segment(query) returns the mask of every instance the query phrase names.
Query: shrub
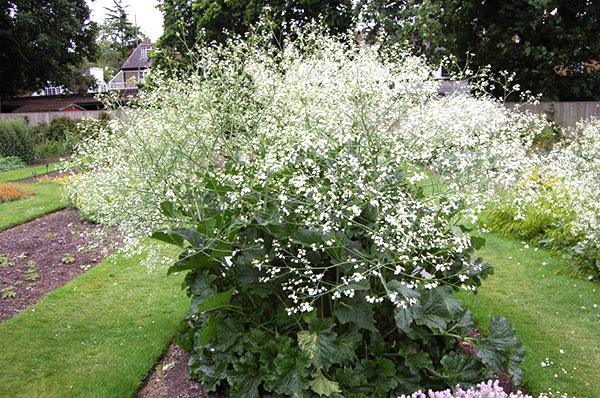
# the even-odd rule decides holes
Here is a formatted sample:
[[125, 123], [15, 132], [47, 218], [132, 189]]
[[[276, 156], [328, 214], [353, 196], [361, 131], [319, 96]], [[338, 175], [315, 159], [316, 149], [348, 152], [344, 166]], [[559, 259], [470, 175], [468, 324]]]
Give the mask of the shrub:
[[513, 188], [502, 195], [499, 201], [493, 204], [483, 221], [487, 225], [500, 232], [516, 235], [521, 238], [531, 240], [554, 251], [563, 253], [573, 259], [572, 263], [575, 269], [590, 279], [600, 280], [600, 191], [597, 186], [600, 179], [600, 119], [583, 122], [548, 153], [533, 157], [531, 167], [523, 174], [521, 179]]
[[27, 193], [13, 184], [0, 183], [0, 203], [3, 203], [16, 200], [21, 199], [27, 196]]
[[31, 128], [28, 126], [26, 121], [21, 119], [12, 119], [10, 120], [4, 120], [0, 121], [0, 156], [6, 157], [11, 156], [16, 156], [27, 162], [33, 161], [34, 155], [34, 149]]
[[183, 79], [164, 78], [159, 72], [152, 77], [154, 90], [142, 93], [133, 109], [81, 145], [71, 167], [87, 171], [68, 188], [77, 206], [99, 220], [120, 227], [131, 249], [146, 235], [177, 245], [183, 250], [169, 272], [186, 272], [185, 285], [192, 303], [182, 340], [192, 352], [189, 372], [209, 390], [226, 389], [230, 396], [389, 396], [424, 388], [444, 388], [460, 383], [474, 383], [502, 372], [519, 384], [523, 349], [507, 319], [494, 317], [486, 334], [479, 331], [465, 307], [451, 294], [457, 289], [475, 290], [491, 268], [474, 257], [474, 250], [484, 242], [459, 224], [467, 214], [473, 214], [497, 187], [517, 180], [525, 165], [521, 163], [532, 144], [537, 118], [513, 113], [490, 99], [460, 95], [438, 99], [435, 81], [428, 79], [429, 68], [422, 60], [403, 53], [382, 57], [377, 50], [309, 32], [279, 49], [255, 43], [259, 38], [199, 49], [197, 73]]
[[19, 168], [26, 166], [25, 165], [21, 158], [17, 156], [8, 156], [6, 157], [0, 157], [0, 172], [11, 170]]
[[65, 117], [53, 119], [50, 124], [39, 124], [34, 129], [35, 143], [35, 152], [37, 158], [42, 158], [59, 156], [72, 153], [81, 140], [97, 133], [98, 129], [106, 127], [107, 123], [107, 119], [104, 115], [99, 120], [91, 119], [73, 120]]

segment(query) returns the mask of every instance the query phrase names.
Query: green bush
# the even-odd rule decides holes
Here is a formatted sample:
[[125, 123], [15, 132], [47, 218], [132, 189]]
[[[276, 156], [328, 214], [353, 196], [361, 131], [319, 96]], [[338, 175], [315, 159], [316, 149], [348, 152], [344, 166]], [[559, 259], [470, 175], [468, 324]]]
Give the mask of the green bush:
[[34, 143], [32, 137], [32, 131], [25, 120], [21, 119], [8, 120], [0, 121], [0, 156], [17, 156], [27, 163], [34, 159]]
[[107, 123], [107, 118], [102, 116], [99, 120], [92, 119], [74, 120], [65, 117], [53, 119], [49, 124], [40, 124], [35, 127], [33, 134], [35, 138], [35, 152], [37, 158], [42, 158], [59, 156], [72, 153], [77, 145], [84, 139], [94, 134], [100, 128], [106, 127]]
[[11, 170], [23, 167], [25, 166], [25, 164], [20, 157], [16, 156], [9, 156], [7, 157], [0, 157], [0, 172]]
[[[521, 140], [522, 122], [517, 127], [503, 106], [463, 95], [441, 100], [422, 60], [405, 54], [383, 59], [375, 49], [310, 33], [285, 46], [284, 53], [242, 41], [231, 47], [209, 47], [198, 56], [202, 73], [182, 80], [156, 77], [156, 89], [140, 95], [136, 106], [93, 141], [85, 141], [71, 167], [87, 170], [69, 187], [75, 203], [102, 221], [120, 227], [131, 250], [136, 251], [135, 240], [141, 233], [178, 246], [180, 254], [169, 272], [186, 272], [185, 286], [192, 303], [180, 341], [191, 351], [190, 374], [210, 391], [223, 390], [229, 397], [388, 397], [423, 388], [446, 388], [503, 374], [520, 384], [523, 349], [507, 319], [492, 318], [489, 329], [480, 333], [469, 312], [452, 294], [459, 289], [474, 291], [491, 269], [473, 254], [484, 243], [459, 224], [469, 213], [470, 193], [461, 182], [474, 190], [483, 183], [472, 184], [476, 172], [493, 178], [500, 166], [504, 172], [526, 150]], [[453, 184], [441, 184], [434, 179], [442, 174]]]

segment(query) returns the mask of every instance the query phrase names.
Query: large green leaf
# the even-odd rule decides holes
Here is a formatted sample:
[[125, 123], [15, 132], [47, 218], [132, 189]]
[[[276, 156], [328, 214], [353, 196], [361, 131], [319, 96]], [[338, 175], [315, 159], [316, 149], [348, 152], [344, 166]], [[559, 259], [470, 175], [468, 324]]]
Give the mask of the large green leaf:
[[507, 370], [512, 377], [515, 384], [520, 385], [522, 378], [522, 372], [520, 368], [524, 355], [524, 350], [521, 342], [516, 336], [516, 331], [512, 326], [509, 320], [504, 317], [492, 317], [489, 323], [489, 336], [482, 338], [476, 350], [476, 354], [481, 360], [485, 364], [492, 370], [497, 373]]
[[328, 397], [332, 395], [338, 393], [342, 393], [338, 383], [330, 380], [325, 377], [320, 370], [313, 374], [314, 379], [309, 382], [311, 389], [319, 395]]
[[360, 328], [372, 331], [376, 330], [374, 322], [372, 306], [363, 299], [358, 297], [355, 299], [338, 302], [335, 312], [335, 316], [341, 324], [351, 323]]
[[174, 245], [179, 246], [183, 246], [185, 241], [185, 240], [178, 235], [176, 234], [171, 233], [167, 231], [156, 231], [150, 236], [154, 239]]
[[327, 325], [323, 321], [315, 320], [311, 325], [311, 329], [298, 332], [297, 336], [300, 349], [306, 354], [315, 367], [320, 368], [327, 368], [333, 363], [337, 357], [336, 334], [332, 330], [332, 324]]
[[449, 387], [453, 387], [459, 384], [463, 385], [468, 384], [472, 384], [491, 377], [491, 375], [474, 357], [461, 353], [453, 352], [442, 357], [441, 362], [444, 376]]
[[229, 290], [224, 292], [218, 293], [203, 300], [197, 305], [196, 310], [197, 313], [203, 313], [215, 310], [220, 308], [227, 307], [230, 305], [231, 300], [233, 292], [233, 288]]
[[275, 371], [268, 375], [265, 385], [267, 389], [286, 396], [295, 397], [303, 397], [307, 395], [307, 389], [309, 388], [308, 379], [308, 373], [309, 361], [307, 356], [299, 351], [298, 347], [292, 346], [291, 339], [287, 338], [279, 344], [277, 355], [273, 362]]

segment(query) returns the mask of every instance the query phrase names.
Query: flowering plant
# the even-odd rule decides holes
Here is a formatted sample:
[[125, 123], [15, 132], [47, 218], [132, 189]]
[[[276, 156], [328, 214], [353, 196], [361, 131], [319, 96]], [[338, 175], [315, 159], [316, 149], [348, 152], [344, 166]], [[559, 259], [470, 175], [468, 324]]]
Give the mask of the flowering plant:
[[[511, 180], [521, 168], [519, 160], [530, 144], [531, 119], [520, 119], [491, 100], [460, 95], [439, 100], [425, 62], [403, 53], [383, 56], [375, 49], [324, 35], [311, 29], [276, 49], [261, 37], [198, 49], [198, 72], [186, 78], [169, 79], [156, 72], [149, 84], [156, 89], [143, 94], [132, 111], [110, 125], [110, 131], [82, 145], [77, 167], [89, 170], [70, 185], [77, 204], [100, 220], [120, 226], [132, 248], [138, 238], [146, 235], [181, 247], [181, 253], [169, 272], [187, 272], [185, 284], [192, 303], [183, 340], [191, 351], [190, 373], [210, 390], [226, 388], [231, 396], [386, 396], [427, 387], [436, 388], [476, 382], [494, 374], [507, 373], [518, 385], [523, 349], [507, 319], [493, 318], [485, 335], [475, 327], [471, 315], [451, 293], [457, 289], [475, 290], [491, 268], [472, 255], [483, 242], [459, 223], [465, 215], [472, 214], [498, 185]], [[445, 109], [456, 125], [434, 115]]]
[[499, 231], [516, 235], [524, 239], [532, 240], [536, 243], [567, 254], [573, 258], [579, 272], [590, 279], [600, 280], [600, 191], [598, 183], [600, 179], [600, 120], [582, 121], [560, 142], [549, 152], [531, 156], [531, 162], [516, 185], [506, 192], [489, 212], [484, 220], [486, 224]]
[[[513, 393], [507, 393], [501, 386], [498, 380], [494, 381], [490, 380], [489, 381], [480, 383], [473, 387], [465, 389], [461, 388], [461, 386], [457, 386], [454, 394], [451, 390], [435, 391], [430, 390], [426, 393], [419, 391], [409, 395], [402, 395], [398, 398], [534, 398], [530, 395], [525, 394], [520, 391]], [[538, 398], [545, 398], [556, 397], [567, 398], [567, 394], [553, 393], [543, 393], [538, 396]]]

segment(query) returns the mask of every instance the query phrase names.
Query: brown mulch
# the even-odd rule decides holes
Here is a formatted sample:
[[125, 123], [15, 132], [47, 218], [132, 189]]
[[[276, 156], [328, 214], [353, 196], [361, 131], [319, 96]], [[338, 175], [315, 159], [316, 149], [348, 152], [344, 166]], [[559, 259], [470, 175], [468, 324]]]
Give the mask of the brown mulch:
[[204, 392], [201, 384], [188, 379], [187, 375], [189, 354], [182, 349], [177, 345], [174, 342], [168, 349], [162, 360], [157, 364], [147, 380], [137, 393], [136, 398], [222, 398], [222, 395], [210, 394]]
[[[102, 229], [98, 226], [82, 222], [77, 210], [62, 210], [1, 232], [0, 233], [0, 321], [10, 318], [38, 301], [50, 291], [61, 286], [91, 267], [96, 265], [119, 246], [120, 242], [115, 232]], [[7, 288], [15, 292], [15, 297], [2, 299], [2, 291]], [[37, 278], [31, 273], [32, 268], [37, 274]]]

